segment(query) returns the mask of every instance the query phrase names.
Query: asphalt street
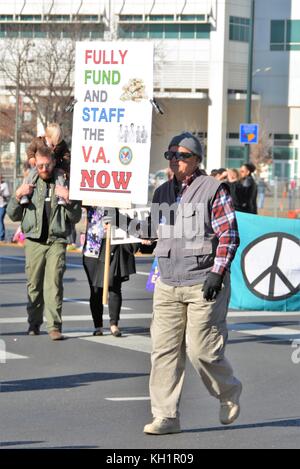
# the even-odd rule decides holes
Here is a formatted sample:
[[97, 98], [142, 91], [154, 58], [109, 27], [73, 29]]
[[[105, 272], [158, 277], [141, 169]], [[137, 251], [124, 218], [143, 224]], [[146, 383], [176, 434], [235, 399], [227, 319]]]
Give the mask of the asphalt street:
[[152, 295], [144, 289], [152, 258], [137, 258], [137, 273], [123, 287], [123, 306], [120, 325], [124, 337], [117, 338], [110, 336], [106, 309], [105, 320], [105, 336], [92, 338], [93, 327], [88, 304], [89, 289], [79, 254], [68, 254], [68, 266], [65, 276], [64, 307], [63, 311], [65, 342], [51, 342], [44, 327], [43, 334], [37, 337], [26, 336], [26, 280], [24, 270], [24, 251], [20, 248], [0, 246], [0, 390], [0, 448], [56, 448], [155, 449], [248, 448], [299, 448], [300, 413], [298, 396], [300, 380], [300, 314], [267, 314], [238, 311], [229, 313], [230, 340], [227, 349], [227, 355], [244, 386], [241, 402], [242, 408], [240, 419], [232, 426], [224, 428], [218, 421], [219, 402], [209, 396], [192, 367], [188, 363], [180, 408], [182, 433], [176, 435], [156, 436], [143, 435], [143, 426], [151, 420], [148, 384], [150, 368], [151, 343], [149, 333], [152, 308]]

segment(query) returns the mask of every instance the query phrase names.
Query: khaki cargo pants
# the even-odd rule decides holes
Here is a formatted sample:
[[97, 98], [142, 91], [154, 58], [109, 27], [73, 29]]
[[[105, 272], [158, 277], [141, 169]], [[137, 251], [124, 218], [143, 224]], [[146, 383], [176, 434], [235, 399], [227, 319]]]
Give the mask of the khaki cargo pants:
[[225, 285], [215, 301], [209, 302], [203, 299], [202, 284], [191, 286], [174, 287], [164, 284], [159, 278], [156, 284], [154, 296], [154, 308], [151, 328], [152, 348], [151, 360], [152, 366], [150, 378], [150, 392], [152, 412], [154, 417], [163, 417], [174, 418], [179, 416], [178, 408], [184, 379], [186, 355], [186, 351], [194, 367], [202, 379], [210, 394], [221, 400], [229, 398], [234, 393], [239, 382], [233, 375], [233, 371], [229, 363], [224, 356], [225, 347], [228, 335], [226, 321], [230, 291], [230, 279], [228, 274], [224, 280]]
[[48, 332], [55, 329], [61, 330], [62, 322], [61, 316], [63, 299], [63, 277], [65, 270], [66, 244], [55, 242], [50, 245], [31, 241], [27, 239], [25, 245], [27, 282], [28, 304], [27, 303], [28, 321], [31, 327], [38, 327], [42, 324], [44, 309], [47, 322], [47, 328]]

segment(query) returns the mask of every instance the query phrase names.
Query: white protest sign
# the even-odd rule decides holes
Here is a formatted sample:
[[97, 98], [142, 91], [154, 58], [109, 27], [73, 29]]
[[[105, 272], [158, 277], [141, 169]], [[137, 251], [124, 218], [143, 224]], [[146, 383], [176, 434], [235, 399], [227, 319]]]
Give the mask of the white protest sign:
[[70, 186], [70, 198], [74, 200], [82, 200], [90, 204], [125, 208], [135, 204], [147, 204], [151, 137], [152, 107], [150, 100], [153, 96], [153, 44], [145, 42], [120, 42], [80, 42], [76, 44], [75, 83], [75, 98], [77, 102], [74, 108]]
[[[141, 221], [146, 221], [150, 214], [150, 207], [141, 207], [139, 208], [123, 210], [119, 210], [121, 214], [127, 216], [132, 220], [129, 228], [131, 232], [136, 230]], [[141, 238], [129, 234], [128, 231], [121, 228], [117, 228], [112, 225], [111, 245], [120, 244], [141, 243]]]

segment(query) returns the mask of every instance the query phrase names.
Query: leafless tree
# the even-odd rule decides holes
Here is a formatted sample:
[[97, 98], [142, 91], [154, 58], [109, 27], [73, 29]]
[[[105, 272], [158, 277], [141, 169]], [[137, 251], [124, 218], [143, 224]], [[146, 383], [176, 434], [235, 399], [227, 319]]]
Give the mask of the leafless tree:
[[[5, 88], [11, 95], [16, 97], [18, 91], [24, 102], [29, 102], [32, 110], [45, 128], [49, 122], [65, 123], [70, 120], [70, 114], [66, 115], [65, 107], [70, 101], [73, 91], [73, 80], [75, 48], [75, 41], [71, 39], [62, 41], [57, 38], [50, 38], [42, 40], [24, 39], [5, 39], [0, 42], [0, 72]], [[36, 128], [32, 128], [32, 135], [36, 134]]]
[[250, 158], [252, 162], [256, 167], [259, 174], [261, 169], [266, 165], [270, 165], [272, 162], [272, 157], [271, 153], [272, 147], [272, 143], [269, 137], [269, 133], [264, 122], [259, 122], [259, 135], [258, 144], [251, 144], [251, 151]]

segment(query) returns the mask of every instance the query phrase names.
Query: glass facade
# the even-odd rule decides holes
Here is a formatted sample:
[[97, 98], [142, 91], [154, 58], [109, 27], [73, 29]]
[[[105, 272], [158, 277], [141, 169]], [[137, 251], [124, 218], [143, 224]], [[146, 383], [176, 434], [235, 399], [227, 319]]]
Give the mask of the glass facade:
[[290, 147], [285, 147], [275, 146], [277, 147], [273, 147], [272, 152], [274, 161], [275, 160], [297, 160], [298, 158], [298, 148]]
[[122, 39], [134, 39], [138, 38], [151, 39], [209, 39], [210, 35], [210, 24], [166, 24], [162, 23], [158, 24], [149, 24], [145, 23], [143, 24], [119, 24], [118, 29], [118, 37]]
[[270, 51], [295, 51], [300, 50], [300, 20], [271, 20], [270, 43]]
[[245, 161], [245, 157], [244, 146], [238, 146], [230, 145], [226, 147], [226, 167], [229, 168], [239, 168]]
[[47, 38], [51, 37], [58, 38], [64, 38], [93, 39], [102, 39], [104, 36], [104, 25], [100, 23], [96, 24], [82, 24], [66, 23], [60, 22], [59, 24], [53, 23], [42, 22], [38, 24], [28, 23], [0, 23], [0, 38]]
[[250, 21], [248, 18], [244, 18], [240, 17], [230, 16], [229, 33], [229, 39], [233, 41], [246, 42], [250, 41], [249, 40], [250, 26]]

